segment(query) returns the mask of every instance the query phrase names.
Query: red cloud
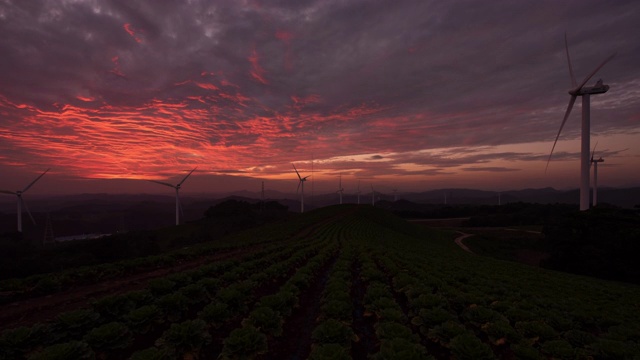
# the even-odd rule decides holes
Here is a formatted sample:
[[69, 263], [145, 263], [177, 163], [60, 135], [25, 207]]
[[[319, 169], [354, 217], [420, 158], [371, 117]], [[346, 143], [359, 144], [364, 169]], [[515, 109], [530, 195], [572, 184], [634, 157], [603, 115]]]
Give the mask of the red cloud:
[[268, 82], [265, 78], [265, 71], [260, 65], [258, 61], [259, 59], [258, 55], [256, 50], [254, 49], [251, 54], [248, 58], [249, 62], [252, 64], [252, 68], [250, 72], [250, 75], [256, 80], [265, 85], [269, 84], [268, 83]]
[[134, 38], [136, 42], [141, 43], [142, 41], [142, 39], [137, 36], [131, 25], [132, 24], [126, 23], [123, 26], [123, 27], [128, 34]]

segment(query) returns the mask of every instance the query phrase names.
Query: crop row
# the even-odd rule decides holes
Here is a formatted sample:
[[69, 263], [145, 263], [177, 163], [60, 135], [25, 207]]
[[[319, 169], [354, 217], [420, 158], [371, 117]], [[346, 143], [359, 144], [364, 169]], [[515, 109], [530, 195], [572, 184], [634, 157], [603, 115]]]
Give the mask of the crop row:
[[[61, 314], [51, 323], [34, 325], [30, 328], [24, 327], [3, 332], [1, 341], [3, 358], [47, 358], [60, 353], [72, 353], [81, 358], [83, 354], [116, 354], [121, 358], [131, 346], [138, 348], [157, 343], [162, 352], [184, 351], [183, 347], [170, 345], [180, 341], [175, 333], [190, 332], [202, 324], [199, 320], [205, 321], [206, 329], [215, 328], [226, 319], [240, 316], [257, 288], [262, 284], [270, 285], [289, 275], [327, 244], [317, 240], [308, 240], [290, 248], [279, 245], [271, 247], [246, 259], [241, 263], [237, 261], [225, 261], [202, 266], [197, 269], [174, 274], [163, 278], [152, 280], [145, 290], [111, 296], [94, 301], [91, 308]], [[177, 322], [194, 317], [198, 319], [180, 323]], [[153, 340], [156, 334], [163, 334], [159, 339]]]
[[640, 328], [638, 324], [622, 317], [623, 312], [634, 307], [619, 308], [604, 305], [613, 300], [608, 294], [601, 298], [595, 295], [603, 290], [587, 289], [576, 289], [555, 274], [541, 273], [527, 267], [520, 273], [517, 266], [510, 266], [507, 273], [498, 271], [504, 264], [463, 254], [459, 257], [437, 256], [443, 252], [432, 248], [436, 256], [416, 256], [416, 250], [394, 252], [391, 256], [386, 245], [383, 252], [379, 247], [375, 259], [392, 278], [393, 290], [406, 299], [413, 325], [419, 326], [421, 334], [450, 350], [459, 359], [491, 359], [495, 357], [513, 357], [527, 359], [557, 358], [566, 359], [595, 357], [608, 358], [631, 358], [639, 352]]
[[33, 275], [22, 278], [9, 279], [0, 281], [0, 305], [30, 298], [64, 291], [74, 286], [90, 284], [109, 279], [126, 276], [140, 272], [171, 266], [197, 258], [214, 255], [218, 253], [235, 249], [243, 249], [253, 245], [284, 243], [290, 241], [293, 235], [302, 229], [312, 227], [314, 217], [294, 221], [286, 227], [270, 224], [258, 229], [249, 229], [245, 231], [225, 238], [219, 241], [193, 245], [189, 247], [162, 254], [123, 260], [115, 262], [95, 265], [83, 266], [54, 273]]

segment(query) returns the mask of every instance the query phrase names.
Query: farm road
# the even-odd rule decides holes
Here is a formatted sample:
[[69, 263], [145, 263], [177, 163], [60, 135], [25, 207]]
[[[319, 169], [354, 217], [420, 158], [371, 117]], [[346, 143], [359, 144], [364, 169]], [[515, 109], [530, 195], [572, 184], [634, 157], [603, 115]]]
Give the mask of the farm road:
[[475, 235], [473, 234], [469, 234], [458, 231], [456, 232], [462, 235], [458, 237], [454, 240], [457, 245], [465, 251], [466, 251], [473, 254], [473, 250], [472, 252], [462, 241], [466, 238]]

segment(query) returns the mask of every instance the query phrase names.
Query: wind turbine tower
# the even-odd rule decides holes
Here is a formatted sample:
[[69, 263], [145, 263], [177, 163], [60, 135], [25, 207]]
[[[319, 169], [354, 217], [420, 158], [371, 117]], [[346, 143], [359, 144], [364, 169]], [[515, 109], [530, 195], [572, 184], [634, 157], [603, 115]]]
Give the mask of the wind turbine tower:
[[594, 149], [591, 156], [591, 163], [593, 164], [594, 168], [594, 178], [593, 199], [593, 206], [595, 207], [597, 204], [597, 189], [598, 185], [597, 181], [598, 171], [598, 163], [603, 162], [604, 162], [604, 158], [603, 160], [601, 156], [598, 160], [594, 159], [595, 147], [594, 145]]
[[179, 191], [181, 187], [181, 186], [185, 181], [197, 168], [198, 167], [196, 167], [187, 174], [178, 184], [174, 185], [169, 183], [153, 180], [148, 180], [148, 181], [167, 186], [175, 189], [176, 197], [176, 213], [175, 217], [176, 221], [176, 225], [180, 225], [180, 213], [183, 212], [179, 197]]
[[341, 174], [339, 177], [339, 187], [337, 191], [339, 194], [339, 204], [342, 205], [343, 201], [343, 193], [344, 189], [342, 188], [341, 181]]
[[39, 179], [47, 173], [51, 169], [47, 169], [39, 176], [28, 185], [22, 190], [13, 191], [5, 190], [0, 190], [0, 193], [15, 195], [17, 196], [17, 231], [22, 233], [22, 207], [24, 207], [31, 219], [34, 225], [36, 224], [34, 219], [28, 208], [27, 204], [24, 200], [22, 196], [25, 192], [31, 188]]
[[305, 212], [304, 211], [304, 184], [311, 175], [305, 177], [301, 177], [294, 164], [292, 164], [295, 171], [298, 177], [299, 181], [297, 191], [301, 190], [300, 195], [301, 193], [301, 213]]
[[560, 134], [570, 114], [577, 97], [582, 96], [582, 114], [581, 137], [580, 187], [580, 211], [589, 210], [589, 197], [590, 187], [589, 183], [590, 161], [589, 157], [590, 143], [590, 96], [605, 93], [609, 90], [609, 86], [604, 84], [600, 78], [594, 86], [584, 86], [588, 81], [608, 62], [617, 54], [614, 53], [606, 59], [597, 67], [578, 85], [575, 78], [573, 71], [568, 48], [568, 41], [565, 33], [565, 45], [569, 70], [573, 88], [567, 92], [571, 95], [568, 106], [547, 162], [547, 168]]

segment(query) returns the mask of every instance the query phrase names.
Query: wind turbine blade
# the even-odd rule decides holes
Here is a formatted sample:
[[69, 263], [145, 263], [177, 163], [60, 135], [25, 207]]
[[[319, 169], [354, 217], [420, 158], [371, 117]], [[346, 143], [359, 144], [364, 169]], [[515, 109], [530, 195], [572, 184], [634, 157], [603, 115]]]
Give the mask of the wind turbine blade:
[[296, 194], [298, 194], [300, 187], [301, 183], [302, 185], [302, 181], [301, 179], [298, 183], [298, 188], [297, 186]]
[[576, 80], [573, 72], [572, 65], [570, 58], [568, 46], [567, 35], [565, 32], [565, 45], [567, 57], [568, 64], [570, 73], [571, 81], [572, 86], [575, 88], [577, 84], [576, 85]]
[[176, 188], [176, 186], [168, 183], [154, 180], [147, 180], [147, 181], [163, 185], [168, 186], [172, 188]]
[[17, 193], [12, 191], [4, 190], [0, 190], [0, 193], [10, 194], [13, 195], [17, 195]]
[[591, 78], [598, 71], [608, 62], [616, 56], [616, 53], [614, 53], [611, 55], [600, 64], [596, 69], [592, 71], [576, 89], [576, 90], [580, 90]]
[[43, 176], [51, 169], [47, 169], [39, 176], [33, 181], [22, 191], [23, 193], [25, 192], [31, 187]]
[[302, 179], [294, 164], [292, 164], [293, 167], [299, 179], [302, 180]]
[[596, 145], [595, 143], [594, 147], [592, 151], [591, 160], [592, 162], [594, 157], [595, 152], [598, 142], [596, 142]]
[[546, 173], [552, 155], [562, 130], [569, 116], [576, 99], [577, 96], [573, 95], [572, 96], [567, 109], [565, 113], [565, 115], [555, 140], [551, 151], [546, 165], [545, 172]]
[[20, 196], [20, 200], [22, 204], [22, 206], [27, 212], [31, 219], [33, 224], [36, 225], [36, 223], [31, 213], [28, 208], [26, 201], [21, 197]]
[[308, 178], [312, 176], [313, 175], [308, 175], [310, 176], [307, 176], [301, 179], [303, 181], [304, 181]]
[[177, 186], [180, 186], [194, 171], [198, 168], [196, 167], [188, 173], [181, 182], [178, 183]]

